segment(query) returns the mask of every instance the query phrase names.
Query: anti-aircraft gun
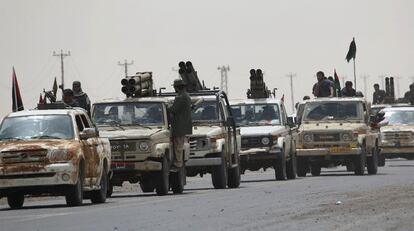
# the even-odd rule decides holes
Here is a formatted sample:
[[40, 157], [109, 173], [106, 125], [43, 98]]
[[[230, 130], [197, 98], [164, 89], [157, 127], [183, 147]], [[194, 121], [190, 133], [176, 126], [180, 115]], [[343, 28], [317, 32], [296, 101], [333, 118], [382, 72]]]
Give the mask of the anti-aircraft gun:
[[129, 76], [121, 80], [122, 87], [121, 90], [128, 98], [133, 97], [137, 97], [154, 96], [156, 93], [153, 88], [153, 85], [152, 72], [138, 72], [133, 76]]
[[263, 73], [261, 69], [251, 69], [250, 72], [250, 89], [248, 89], [247, 94], [247, 98], [252, 99], [264, 98], [268, 98], [272, 95], [271, 94], [263, 80]]

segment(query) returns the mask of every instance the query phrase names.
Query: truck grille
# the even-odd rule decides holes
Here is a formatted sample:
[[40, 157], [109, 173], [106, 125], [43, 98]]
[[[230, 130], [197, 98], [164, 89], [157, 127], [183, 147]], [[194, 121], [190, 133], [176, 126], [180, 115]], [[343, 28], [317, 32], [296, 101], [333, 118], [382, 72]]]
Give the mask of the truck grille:
[[24, 163], [37, 163], [46, 161], [47, 155], [48, 150], [31, 150], [27, 151], [11, 151], [1, 152], [0, 155], [3, 164]]
[[340, 134], [338, 133], [322, 133], [318, 134], [313, 134], [313, 138], [314, 142], [329, 142], [340, 141]]
[[190, 137], [189, 142], [190, 147], [190, 151], [205, 150], [209, 149], [210, 148], [210, 144], [207, 138], [208, 137]]
[[[258, 136], [254, 137], [242, 137], [241, 146], [243, 148], [251, 148], [262, 147], [266, 147], [270, 145], [266, 145], [262, 144], [262, 139], [266, 137], [264, 136]], [[270, 137], [265, 136], [268, 138]], [[271, 139], [270, 142], [272, 142]]]
[[382, 137], [383, 137], [384, 140], [391, 141], [409, 142], [411, 142], [413, 138], [412, 133], [410, 132], [403, 132], [399, 131], [401, 132], [384, 132]]

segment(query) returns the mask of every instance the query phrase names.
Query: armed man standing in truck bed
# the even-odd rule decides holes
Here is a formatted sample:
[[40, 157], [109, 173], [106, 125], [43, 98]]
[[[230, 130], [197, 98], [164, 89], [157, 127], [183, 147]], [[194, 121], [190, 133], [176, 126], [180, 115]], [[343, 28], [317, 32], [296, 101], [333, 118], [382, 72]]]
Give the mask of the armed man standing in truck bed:
[[172, 116], [171, 124], [173, 144], [174, 146], [174, 158], [173, 165], [171, 170], [177, 170], [182, 167], [183, 163], [183, 146], [185, 142], [186, 136], [192, 134], [191, 104], [191, 99], [185, 89], [185, 82], [181, 79], [176, 79], [173, 84], [174, 88], [177, 93], [173, 105], [169, 107], [169, 111]]

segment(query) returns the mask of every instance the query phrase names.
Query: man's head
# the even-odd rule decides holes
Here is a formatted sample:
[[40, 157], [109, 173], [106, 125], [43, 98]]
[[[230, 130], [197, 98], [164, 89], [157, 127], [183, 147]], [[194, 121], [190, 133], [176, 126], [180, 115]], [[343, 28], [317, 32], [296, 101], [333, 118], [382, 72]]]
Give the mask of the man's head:
[[74, 96], [74, 94], [72, 90], [70, 89], [65, 89], [63, 92], [63, 99], [64, 103], [72, 103]]
[[345, 86], [347, 89], [352, 89], [353, 83], [350, 81], [346, 81]]
[[316, 75], [317, 76], [317, 80], [320, 81], [322, 81], [325, 77], [324, 72], [320, 71], [318, 71]]
[[185, 84], [183, 80], [181, 79], [178, 79], [174, 80], [174, 81], [173, 85], [176, 92], [180, 92], [184, 90], [185, 88]]
[[332, 76], [329, 76], [328, 79], [329, 80], [333, 82], [334, 82], [334, 80]]
[[379, 91], [379, 84], [375, 83], [377, 84], [374, 84], [374, 89], [375, 91]]
[[79, 81], [73, 81], [72, 88], [73, 92], [80, 92], [82, 90], [81, 87], [81, 82]]
[[305, 96], [304, 95], [303, 100], [309, 100], [311, 98], [309, 96]]

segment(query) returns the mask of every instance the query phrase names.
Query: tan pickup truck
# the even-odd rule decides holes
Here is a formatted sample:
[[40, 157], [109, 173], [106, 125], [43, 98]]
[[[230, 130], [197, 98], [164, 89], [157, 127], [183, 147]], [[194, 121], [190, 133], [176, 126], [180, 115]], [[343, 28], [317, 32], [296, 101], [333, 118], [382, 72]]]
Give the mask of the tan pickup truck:
[[105, 203], [110, 173], [111, 153], [108, 139], [98, 137], [97, 133], [86, 113], [83, 109], [51, 109], [49, 110], [32, 110], [12, 113], [5, 117], [0, 126], [0, 197], [7, 197], [9, 206], [13, 208], [19, 208], [23, 206], [25, 195], [37, 195], [42, 194], [65, 195], [67, 205], [72, 206], [81, 205], [84, 198], [90, 198], [93, 203]]
[[348, 169], [353, 169], [356, 175], [364, 175], [366, 166], [369, 174], [376, 174], [377, 172], [379, 153], [379, 134], [370, 128], [370, 104], [366, 102], [363, 98], [320, 98], [312, 100], [308, 100], [304, 102], [304, 107], [299, 126], [299, 142], [297, 142], [297, 168], [298, 176], [305, 176], [309, 170], [315, 176], [320, 175], [322, 167], [329, 167], [343, 165], [348, 167]]

